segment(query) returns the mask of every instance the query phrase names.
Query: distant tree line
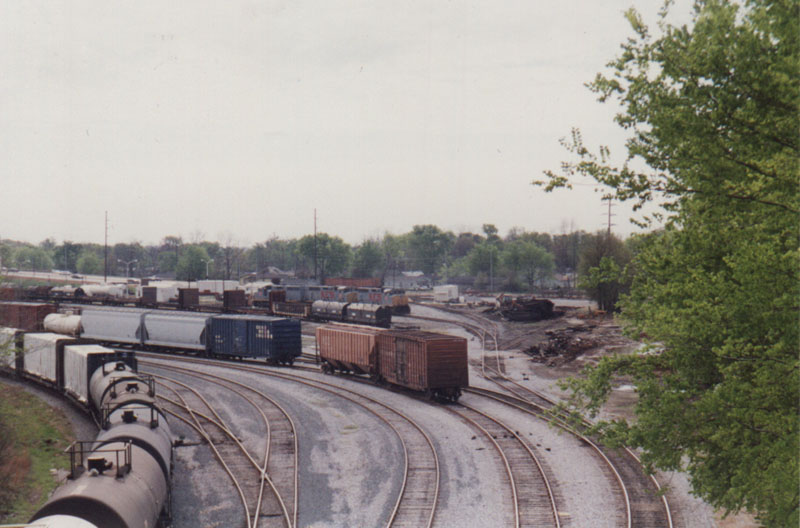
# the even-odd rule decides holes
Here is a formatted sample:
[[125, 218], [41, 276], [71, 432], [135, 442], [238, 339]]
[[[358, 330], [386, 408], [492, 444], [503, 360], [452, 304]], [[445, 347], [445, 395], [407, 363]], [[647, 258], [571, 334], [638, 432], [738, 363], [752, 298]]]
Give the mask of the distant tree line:
[[[387, 279], [407, 271], [419, 271], [439, 282], [455, 282], [475, 288], [522, 292], [549, 286], [556, 274], [567, 276], [571, 287], [580, 286], [611, 300], [604, 305], [611, 308], [619, 292], [625, 288], [623, 271], [631, 258], [630, 244], [606, 233], [589, 233], [582, 231], [553, 235], [513, 228], [502, 238], [493, 224], [484, 224], [481, 233], [464, 232], [456, 234], [433, 225], [416, 225], [410, 232], [398, 235], [387, 233], [383, 237], [364, 240], [361, 244], [351, 245], [336, 236], [324, 233], [293, 239], [271, 238], [248, 247], [240, 246], [231, 235], [219, 242], [210, 242], [197, 237], [191, 242], [177, 236], [166, 236], [158, 245], [144, 245], [138, 242], [114, 244], [108, 248], [108, 274], [120, 276], [142, 277], [168, 275], [182, 280], [215, 279], [236, 279], [249, 275], [268, 279], [272, 268], [292, 272], [302, 278], [344, 276]], [[50, 238], [37, 245], [6, 240], [0, 242], [0, 255], [4, 267], [38, 271], [55, 269], [80, 274], [103, 274], [105, 255], [103, 245], [65, 241], [59, 245]], [[614, 285], [605, 284], [610, 277]]]

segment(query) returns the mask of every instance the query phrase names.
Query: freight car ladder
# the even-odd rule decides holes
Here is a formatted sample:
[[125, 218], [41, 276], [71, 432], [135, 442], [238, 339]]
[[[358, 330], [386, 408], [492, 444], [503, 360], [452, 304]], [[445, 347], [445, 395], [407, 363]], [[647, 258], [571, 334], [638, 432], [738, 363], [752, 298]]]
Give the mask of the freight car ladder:
[[85, 471], [94, 472], [101, 475], [106, 471], [113, 468], [117, 469], [115, 478], [122, 478], [131, 471], [131, 442], [125, 442], [121, 448], [104, 448], [92, 449], [92, 446], [96, 445], [97, 441], [75, 441], [64, 451], [70, 454], [70, 479], [76, 479]]

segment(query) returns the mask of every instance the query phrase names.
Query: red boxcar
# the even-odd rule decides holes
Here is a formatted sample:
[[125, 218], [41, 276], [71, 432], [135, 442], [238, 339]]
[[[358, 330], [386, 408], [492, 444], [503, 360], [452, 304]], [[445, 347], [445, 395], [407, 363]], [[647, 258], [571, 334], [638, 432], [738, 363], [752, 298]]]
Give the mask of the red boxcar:
[[426, 393], [431, 396], [456, 401], [461, 393], [461, 388], [469, 385], [467, 359], [467, 340], [460, 337], [421, 331], [385, 331], [377, 336], [378, 342], [378, 356], [379, 376], [390, 383]]
[[0, 304], [0, 326], [12, 327], [26, 331], [39, 331], [43, 330], [43, 321], [45, 316], [56, 311], [55, 305], [44, 303], [18, 302], [4, 302]]
[[400, 330], [385, 330], [355, 325], [335, 324], [318, 327], [316, 331], [317, 345], [324, 372], [343, 371], [369, 375], [375, 379], [425, 393], [432, 397], [456, 401], [461, 393], [461, 388], [469, 385], [467, 358], [467, 339], [431, 332]]
[[316, 339], [319, 355], [323, 362], [322, 368], [324, 372], [332, 372], [337, 370], [377, 376], [377, 346], [376, 335], [383, 330], [374, 328], [351, 325], [326, 325], [316, 328]]

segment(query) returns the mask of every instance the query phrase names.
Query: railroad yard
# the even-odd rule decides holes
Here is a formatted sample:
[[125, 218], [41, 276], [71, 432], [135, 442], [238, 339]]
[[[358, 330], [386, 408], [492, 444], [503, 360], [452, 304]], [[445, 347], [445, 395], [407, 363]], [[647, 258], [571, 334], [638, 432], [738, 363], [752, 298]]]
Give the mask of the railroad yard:
[[[644, 476], [632, 453], [606, 449], [575, 432], [568, 432], [541, 412], [560, 396], [554, 380], [574, 373], [599, 354], [629, 351], [638, 344], [624, 339], [611, 318], [588, 316], [585, 308], [563, 306], [564, 316], [535, 323], [507, 322], [481, 308], [447, 308], [413, 304], [412, 315], [393, 318], [394, 325], [462, 336], [468, 340], [470, 386], [456, 404], [436, 403], [410, 391], [379, 386], [359, 377], [323, 374], [316, 362], [315, 323], [303, 322], [303, 354], [292, 368], [267, 366], [255, 361], [234, 362], [138, 352], [139, 371], [154, 376], [157, 396], [176, 437], [171, 503], [172, 527], [466, 526], [680, 527], [715, 526], [712, 510], [689, 495], [683, 475]], [[622, 386], [610, 407], [611, 412], [627, 413], [633, 392]], [[83, 414], [75, 416], [76, 427], [88, 428]], [[553, 353], [558, 343], [565, 347], [565, 354]]]

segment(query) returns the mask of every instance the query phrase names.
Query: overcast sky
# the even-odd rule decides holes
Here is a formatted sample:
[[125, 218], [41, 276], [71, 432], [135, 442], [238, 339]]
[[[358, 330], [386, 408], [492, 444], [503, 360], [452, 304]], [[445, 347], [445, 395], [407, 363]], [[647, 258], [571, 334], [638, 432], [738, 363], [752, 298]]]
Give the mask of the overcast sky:
[[[512, 227], [557, 233], [575, 228], [593, 231], [605, 226], [605, 208], [590, 186], [547, 194], [529, 183], [570, 157], [558, 141], [578, 125], [588, 145], [607, 144], [621, 157], [624, 136], [612, 121], [616, 106], [599, 103], [584, 85], [613, 58], [631, 31], [622, 13], [633, 4], [654, 27], [660, 0], [499, 1], [284, 1], [102, 2], [45, 0], [0, 2], [0, 167], [2, 182], [0, 237], [38, 242], [46, 238], [102, 243], [104, 210], [109, 214], [109, 242], [157, 242], [169, 234], [218, 240], [230, 234], [244, 245], [275, 237], [298, 237], [313, 232], [313, 210], [317, 209], [318, 229], [354, 243], [389, 232], [403, 234], [415, 225], [431, 223], [458, 232], [493, 222], [503, 235]], [[614, 231], [624, 236], [633, 231], [627, 206], [617, 205]], [[679, 2], [673, 11], [688, 20], [687, 2]]]

